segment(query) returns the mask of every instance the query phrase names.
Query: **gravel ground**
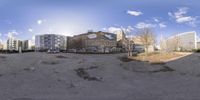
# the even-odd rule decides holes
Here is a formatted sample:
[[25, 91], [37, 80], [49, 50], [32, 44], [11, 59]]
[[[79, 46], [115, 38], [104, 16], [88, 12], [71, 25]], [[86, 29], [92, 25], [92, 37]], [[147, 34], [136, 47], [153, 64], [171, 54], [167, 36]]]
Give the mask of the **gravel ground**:
[[163, 64], [157, 65], [153, 65], [146, 62], [131, 61], [125, 62], [121, 61], [120, 57], [124, 56], [124, 54], [91, 55], [69, 54], [57, 54], [35, 53], [26, 53], [24, 54], [7, 54], [9, 55], [0, 54], [0, 100], [199, 100], [200, 96], [200, 84], [200, 54], [193, 54], [183, 58]]

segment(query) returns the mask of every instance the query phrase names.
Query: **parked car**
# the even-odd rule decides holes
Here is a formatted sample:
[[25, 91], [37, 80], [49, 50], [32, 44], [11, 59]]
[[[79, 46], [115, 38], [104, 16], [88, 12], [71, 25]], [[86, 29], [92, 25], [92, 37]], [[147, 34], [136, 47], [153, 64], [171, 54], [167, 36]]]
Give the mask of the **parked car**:
[[59, 53], [61, 51], [57, 50], [48, 50], [47, 53]]
[[76, 53], [78, 51], [75, 49], [69, 49], [68, 52], [71, 53]]
[[144, 53], [145, 51], [145, 49], [143, 45], [136, 44], [135, 46], [134, 44], [134, 47], [133, 52], [140, 53]]

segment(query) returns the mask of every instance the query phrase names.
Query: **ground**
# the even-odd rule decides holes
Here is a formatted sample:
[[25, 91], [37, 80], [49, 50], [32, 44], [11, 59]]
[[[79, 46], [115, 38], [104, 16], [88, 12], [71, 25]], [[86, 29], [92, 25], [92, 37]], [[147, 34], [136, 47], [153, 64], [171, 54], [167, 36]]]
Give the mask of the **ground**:
[[147, 62], [133, 61], [125, 61], [121, 59], [125, 54], [114, 54], [98, 55], [64, 54], [57, 54], [35, 53], [26, 53], [22, 54], [0, 54], [0, 100], [199, 100], [200, 96], [200, 84], [200, 54], [195, 53], [173, 61], [168, 62], [164, 64], [151, 64]]

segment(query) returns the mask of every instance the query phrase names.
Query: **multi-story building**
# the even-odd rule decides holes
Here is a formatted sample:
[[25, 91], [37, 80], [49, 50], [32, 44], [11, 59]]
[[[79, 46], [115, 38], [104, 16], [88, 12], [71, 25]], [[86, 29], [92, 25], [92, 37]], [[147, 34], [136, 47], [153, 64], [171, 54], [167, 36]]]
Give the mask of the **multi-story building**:
[[26, 51], [27, 50], [32, 50], [32, 45], [33, 47], [32, 42], [31, 40], [24, 40], [24, 42], [23, 40], [21, 44], [22, 46], [22, 50]]
[[67, 37], [62, 35], [50, 34], [46, 34], [42, 35], [36, 35], [35, 38], [35, 50], [40, 51], [55, 50], [60, 50], [58, 51], [62, 50], [66, 50], [67, 48]]
[[24, 40], [19, 40], [14, 37], [10, 34], [7, 41], [7, 46], [6, 50], [13, 51], [18, 51], [22, 52], [23, 51], [32, 50], [31, 45], [32, 47], [31, 41], [30, 40], [26, 40], [22, 41]]
[[116, 35], [116, 34], [106, 32], [102, 32], [101, 31], [97, 32], [90, 32], [78, 35], [75, 36], [70, 39], [69, 49], [74, 49], [83, 51], [88, 52], [98, 52], [100, 53], [111, 52], [115, 50], [117, 46]]
[[190, 31], [192, 32], [186, 32], [177, 34], [173, 36], [172, 36], [166, 40], [166, 47], [168, 51], [172, 51], [176, 50], [181, 51], [179, 50], [184, 51], [190, 51], [194, 49], [197, 49], [197, 33], [194, 31]]
[[7, 43], [7, 50], [14, 51], [18, 51], [19, 50], [20, 42], [22, 41], [15, 39], [14, 36], [13, 38], [11, 34], [8, 38]]
[[3, 50], [3, 45], [4, 44], [0, 43], [0, 50]]
[[115, 32], [117, 36], [117, 48], [118, 48], [122, 49], [119, 51], [123, 52], [127, 52], [129, 49], [130, 42], [129, 44], [130, 40], [129, 42], [128, 38], [126, 38], [125, 32], [123, 30], [119, 30]]
[[115, 32], [117, 35], [117, 41], [124, 40], [126, 39], [126, 36], [123, 30], [119, 30]]

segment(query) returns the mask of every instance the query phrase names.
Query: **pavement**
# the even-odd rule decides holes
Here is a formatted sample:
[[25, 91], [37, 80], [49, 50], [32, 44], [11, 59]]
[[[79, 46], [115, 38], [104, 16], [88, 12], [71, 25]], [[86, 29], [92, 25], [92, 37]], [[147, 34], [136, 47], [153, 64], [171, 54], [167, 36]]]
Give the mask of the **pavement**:
[[166, 63], [167, 64], [150, 64], [147, 62], [131, 61], [125, 62], [119, 59], [126, 54], [101, 54], [103, 55], [93, 54], [90, 55], [86, 54], [70, 54], [66, 53], [58, 54], [36, 53], [25, 53], [23, 54], [0, 54], [0, 100], [199, 100], [200, 96], [200, 84], [200, 54], [195, 53]]

